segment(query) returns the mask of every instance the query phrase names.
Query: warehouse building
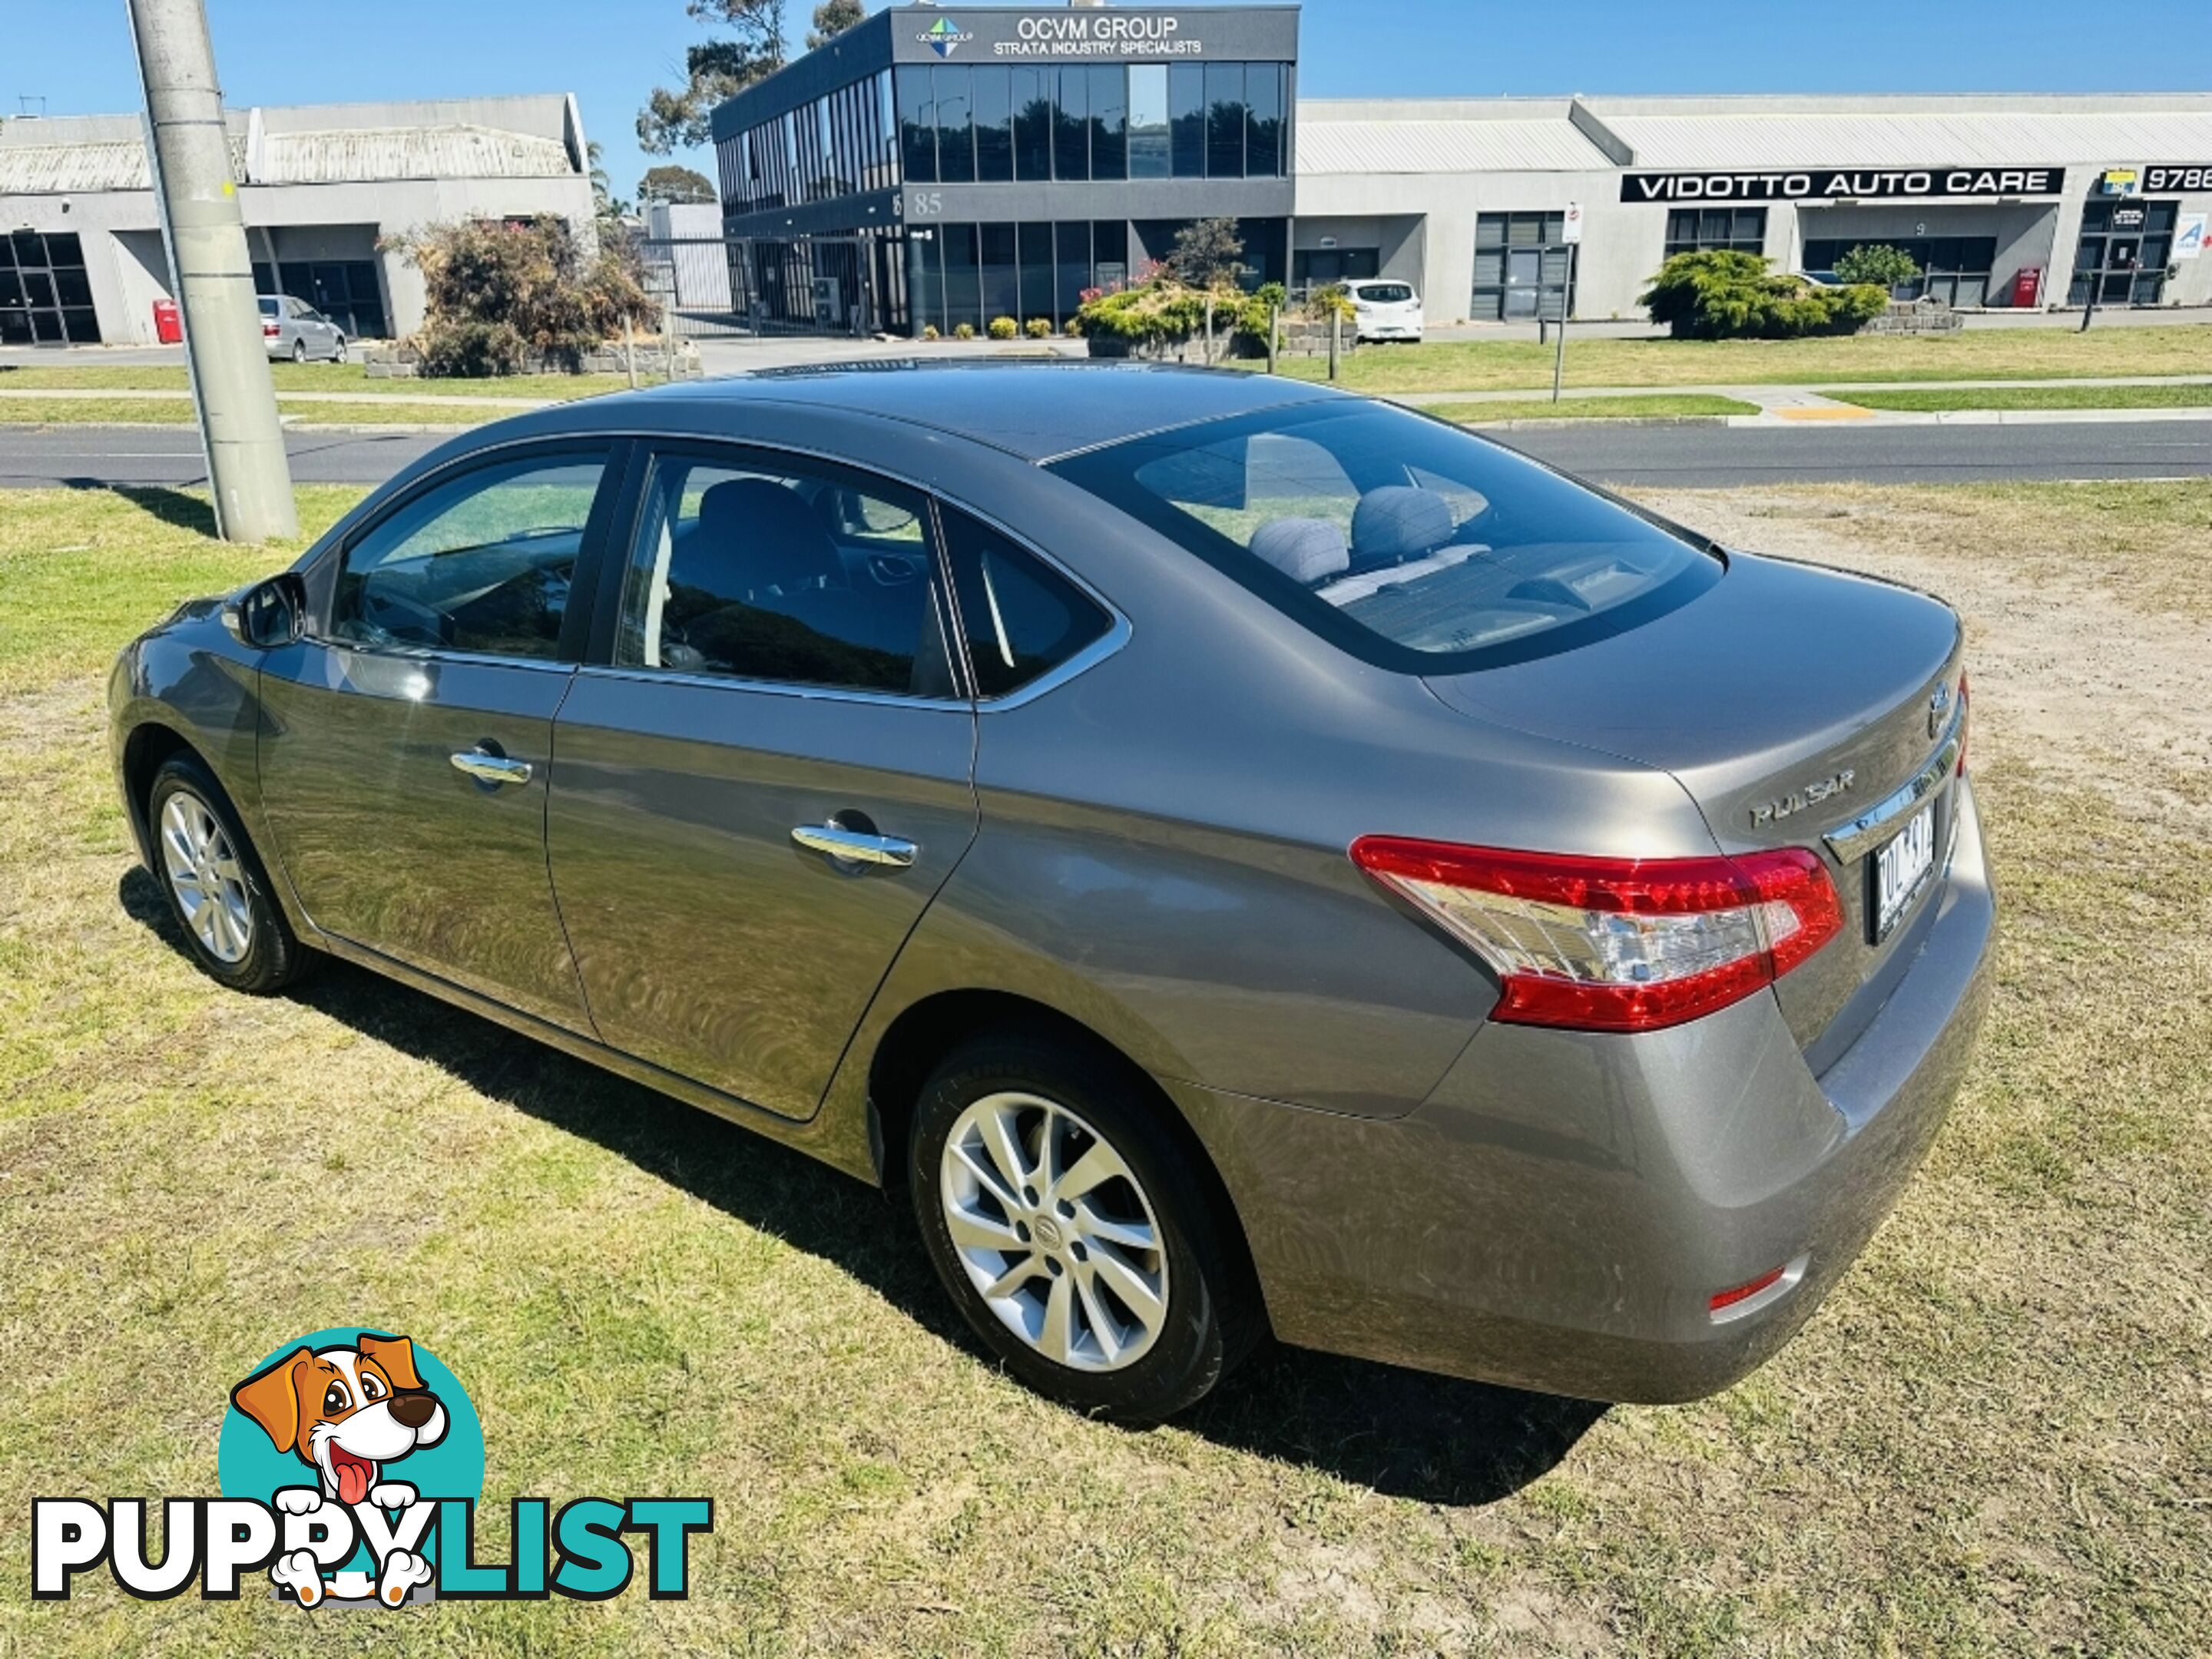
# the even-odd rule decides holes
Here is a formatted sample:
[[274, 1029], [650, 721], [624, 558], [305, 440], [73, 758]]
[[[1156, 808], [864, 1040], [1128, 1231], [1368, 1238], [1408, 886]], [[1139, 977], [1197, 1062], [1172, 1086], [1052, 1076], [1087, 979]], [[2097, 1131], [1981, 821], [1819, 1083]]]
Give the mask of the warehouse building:
[[[228, 112], [233, 159], [259, 291], [294, 295], [325, 313], [354, 338], [378, 339], [412, 332], [423, 320], [422, 278], [386, 240], [435, 222], [551, 215], [588, 234], [594, 215], [585, 138], [573, 98], [552, 94], [431, 102], [256, 108]], [[155, 340], [155, 303], [172, 292], [141, 119], [137, 115], [12, 119], [0, 125], [0, 344], [143, 343]]]
[[[2212, 304], [2212, 263], [2197, 258], [2212, 198], [2212, 95], [1299, 100], [1296, 7], [892, 7], [720, 106], [714, 124], [737, 305], [762, 319], [907, 331], [1072, 313], [1084, 290], [1133, 276], [1195, 218], [1231, 216], [1243, 226], [1251, 281], [1399, 277], [1421, 291], [1430, 322], [1632, 317], [1646, 278], [1673, 252], [1740, 247], [1819, 276], [1854, 244], [1881, 240], [1906, 248], [1926, 274], [1900, 297], [1932, 294], [1960, 307], [2081, 305], [2166, 307]], [[1582, 224], [1570, 279], [1569, 209]]]

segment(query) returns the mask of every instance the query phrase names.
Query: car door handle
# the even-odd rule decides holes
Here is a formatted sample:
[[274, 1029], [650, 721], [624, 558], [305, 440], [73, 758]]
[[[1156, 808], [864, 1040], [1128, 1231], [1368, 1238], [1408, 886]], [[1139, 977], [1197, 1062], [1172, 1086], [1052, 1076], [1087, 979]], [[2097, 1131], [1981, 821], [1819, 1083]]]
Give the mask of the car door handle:
[[452, 766], [479, 781], [495, 786], [527, 783], [532, 775], [532, 763], [492, 754], [480, 749], [454, 753], [450, 757]]
[[823, 854], [839, 863], [902, 868], [912, 866], [919, 851], [916, 842], [896, 837], [844, 829], [835, 823], [795, 826], [791, 832], [793, 841], [804, 848]]

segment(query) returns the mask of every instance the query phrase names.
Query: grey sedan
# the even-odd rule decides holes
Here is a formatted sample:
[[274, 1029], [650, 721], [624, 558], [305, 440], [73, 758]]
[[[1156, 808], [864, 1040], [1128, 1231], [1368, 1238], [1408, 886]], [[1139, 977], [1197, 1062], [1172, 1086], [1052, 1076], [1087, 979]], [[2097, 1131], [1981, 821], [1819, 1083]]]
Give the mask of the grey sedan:
[[303, 363], [314, 359], [342, 363], [347, 360], [349, 342], [338, 325], [303, 301], [290, 296], [263, 295], [258, 297], [265, 348], [269, 357]]
[[1451, 426], [1374, 402], [1264, 376], [1108, 366], [1016, 364], [769, 374], [564, 405], [458, 438], [376, 492], [281, 576], [182, 611], [125, 650], [111, 683], [114, 762], [138, 843], [198, 964], [239, 991], [276, 991], [327, 952], [389, 975], [909, 1195], [921, 1249], [983, 1346], [1024, 1381], [1087, 1412], [1150, 1421], [1199, 1400], [1261, 1338], [1601, 1400], [1681, 1401], [1724, 1387], [1781, 1345], [1845, 1272], [1938, 1131], [1984, 1003], [1995, 906], [1966, 763], [1966, 690], [1956, 617], [1917, 592], [1723, 549]]

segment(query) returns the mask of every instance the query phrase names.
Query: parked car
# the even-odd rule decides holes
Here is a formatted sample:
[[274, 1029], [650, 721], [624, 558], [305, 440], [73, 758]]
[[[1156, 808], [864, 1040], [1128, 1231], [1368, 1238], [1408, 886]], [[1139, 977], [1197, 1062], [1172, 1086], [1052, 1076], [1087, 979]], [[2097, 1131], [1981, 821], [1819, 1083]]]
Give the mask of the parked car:
[[1357, 337], [1361, 340], [1401, 340], [1419, 343], [1423, 337], [1424, 321], [1422, 301], [1413, 289], [1404, 282], [1388, 280], [1363, 280], [1345, 284], [1353, 309]]
[[1199, 370], [1033, 363], [773, 373], [561, 405], [458, 437], [376, 491], [281, 575], [182, 610], [123, 651], [110, 686], [114, 763], [138, 845], [191, 957], [225, 986], [274, 992], [325, 953], [367, 966], [909, 1194], [922, 1250], [981, 1342], [1020, 1378], [1085, 1410], [1149, 1421], [1203, 1396], [1259, 1338], [1608, 1401], [1681, 1401], [1722, 1388], [1775, 1351], [1838, 1280], [1928, 1147], [1955, 1089], [1987, 992], [1994, 902], [1966, 758], [1966, 687], [1954, 614], [1908, 589], [1724, 549], [1443, 422], [1297, 381]]
[[321, 359], [340, 363], [347, 361], [348, 342], [342, 329], [302, 300], [285, 295], [259, 295], [257, 300], [262, 318], [265, 348], [271, 360], [287, 358], [296, 363]]

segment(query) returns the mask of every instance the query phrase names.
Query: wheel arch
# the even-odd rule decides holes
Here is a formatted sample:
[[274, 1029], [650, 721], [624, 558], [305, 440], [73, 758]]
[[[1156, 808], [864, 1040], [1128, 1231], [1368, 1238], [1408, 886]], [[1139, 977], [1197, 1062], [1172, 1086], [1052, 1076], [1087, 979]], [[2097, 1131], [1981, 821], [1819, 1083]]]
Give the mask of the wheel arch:
[[125, 739], [120, 764], [124, 793], [131, 830], [143, 859], [150, 867], [153, 856], [152, 827], [148, 817], [148, 799], [155, 776], [164, 763], [179, 753], [191, 755], [214, 775], [214, 767], [186, 735], [158, 720], [145, 720], [132, 728]]
[[1091, 1054], [1122, 1073], [1184, 1157], [1216, 1213], [1224, 1220], [1222, 1231], [1257, 1300], [1257, 1272], [1243, 1224], [1226, 1182], [1196, 1128], [1168, 1090], [1124, 1048], [1081, 1019], [1036, 998], [999, 988], [972, 987], [939, 990], [914, 1001], [890, 1020], [867, 1057], [866, 1106], [871, 1155], [883, 1186], [895, 1191], [905, 1182], [905, 1144], [922, 1087], [940, 1062], [961, 1046], [990, 1031], [1030, 1032]]

